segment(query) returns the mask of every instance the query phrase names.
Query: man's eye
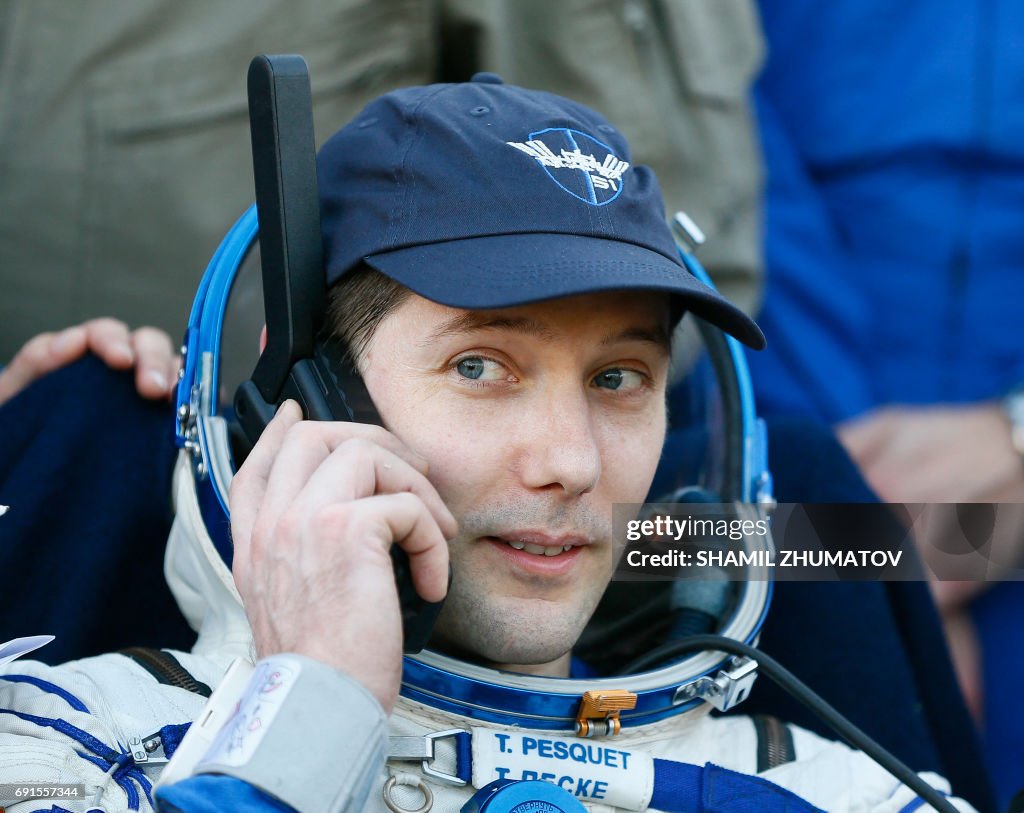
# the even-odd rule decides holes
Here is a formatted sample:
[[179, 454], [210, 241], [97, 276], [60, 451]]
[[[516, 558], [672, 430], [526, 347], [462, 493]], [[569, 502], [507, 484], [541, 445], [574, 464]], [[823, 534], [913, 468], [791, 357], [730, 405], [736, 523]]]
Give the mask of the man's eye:
[[505, 377], [504, 368], [500, 364], [492, 360], [479, 357], [467, 357], [458, 361], [455, 366], [458, 373], [465, 378], [473, 380], [497, 380]]
[[618, 368], [613, 368], [604, 371], [595, 376], [593, 383], [600, 388], [625, 391], [637, 389], [645, 385], [644, 378], [638, 371]]

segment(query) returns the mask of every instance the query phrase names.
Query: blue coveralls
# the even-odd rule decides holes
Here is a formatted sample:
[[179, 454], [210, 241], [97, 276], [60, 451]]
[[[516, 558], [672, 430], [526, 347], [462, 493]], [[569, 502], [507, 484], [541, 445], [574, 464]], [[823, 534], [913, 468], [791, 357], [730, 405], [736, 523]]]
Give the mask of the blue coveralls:
[[[1024, 103], [1024, 4], [1010, 0], [893, 3], [882, 0], [760, 0], [770, 54], [756, 93], [768, 174], [766, 223], [767, 285], [761, 324], [770, 342], [767, 350], [750, 358], [761, 413], [800, 414], [837, 422], [883, 404], [967, 403], [996, 398], [1024, 379]], [[1004, 804], [1020, 782], [1018, 755], [1024, 752], [1024, 708], [1013, 699], [1024, 676], [1024, 650], [1018, 639], [1024, 592], [1008, 584], [975, 603], [985, 660], [987, 748]]]

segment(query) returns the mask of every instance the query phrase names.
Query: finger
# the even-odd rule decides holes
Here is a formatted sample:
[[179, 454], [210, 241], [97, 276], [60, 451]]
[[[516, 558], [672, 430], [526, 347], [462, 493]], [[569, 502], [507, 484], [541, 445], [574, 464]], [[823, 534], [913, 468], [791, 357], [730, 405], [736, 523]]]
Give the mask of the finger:
[[351, 504], [354, 517], [349, 525], [353, 530], [360, 529], [364, 538], [385, 540], [390, 538], [408, 553], [414, 586], [418, 594], [427, 601], [439, 601], [446, 596], [448, 583], [448, 546], [444, 536], [426, 505], [413, 493], [377, 495]]
[[901, 422], [900, 431], [892, 433], [867, 464], [862, 467], [867, 480], [880, 496], [888, 502], [922, 502], [945, 501], [953, 496], [963, 481], [962, 470], [928, 434], [917, 431], [910, 422]]
[[311, 431], [316, 432], [331, 452], [343, 443], [356, 438], [368, 440], [394, 453], [423, 474], [427, 474], [429, 469], [427, 459], [411, 449], [389, 431], [380, 426], [344, 421], [320, 422], [308, 422]]
[[162, 331], [151, 327], [142, 327], [132, 332], [130, 339], [136, 360], [135, 378], [137, 391], [144, 397], [154, 399], [164, 398], [169, 394], [173, 378], [168, 374], [174, 364], [176, 356], [170, 337]]
[[964, 610], [947, 616], [943, 620], [944, 630], [955, 672], [965, 702], [975, 721], [982, 721], [984, 717], [984, 690], [981, 652], [976, 628], [969, 613]]
[[[398, 439], [380, 427], [355, 423], [303, 421], [290, 429], [270, 471], [265, 497], [260, 506], [255, 526], [271, 534], [287, 512], [291, 517], [288, 521], [300, 525], [318, 509], [332, 502], [343, 502], [373, 495], [377, 492], [374, 461], [378, 461], [377, 449], [389, 453], [388, 465], [403, 470], [412, 466], [398, 454], [402, 451], [410, 460], [415, 458]], [[320, 486], [302, 504], [307, 513], [296, 513], [294, 509], [299, 497], [316, 471], [335, 451], [344, 448], [343, 463], [331, 466], [331, 480], [319, 479]], [[420, 489], [429, 485], [422, 476], [417, 484]]]
[[[248, 544], [252, 546], [249, 555], [254, 558], [262, 555], [263, 546], [272, 539], [281, 519], [318, 466], [341, 444], [352, 439], [368, 440], [393, 450], [407, 461], [415, 461], [424, 471], [427, 464], [382, 427], [346, 422], [322, 422], [290, 420], [287, 431], [262, 449], [259, 466], [254, 468], [252, 476], [259, 478], [259, 499], [253, 502], [246, 502], [243, 510], [253, 512], [244, 516]], [[292, 521], [300, 525], [305, 522], [298, 514]]]
[[[283, 516], [289, 511], [309, 479], [323, 461], [327, 459], [331, 452], [316, 422], [300, 421], [290, 426], [277, 451], [267, 474], [265, 492], [260, 502], [254, 527], [262, 530], [263, 536], [275, 534]], [[255, 540], [256, 544], [264, 543], [262, 538]]]
[[49, 355], [51, 364], [47, 372], [57, 369], [83, 356], [87, 348], [87, 331], [83, 325], [76, 325], [65, 329], [53, 336], [49, 344]]
[[937, 607], [942, 615], [948, 615], [963, 609], [967, 603], [987, 587], [987, 583], [979, 580], [943, 580], [933, 579], [928, 582]]
[[45, 333], [35, 336], [24, 345], [0, 374], [0, 403], [9, 399], [40, 377], [60, 367], [85, 352], [85, 331], [80, 327], [66, 329], [59, 334]]
[[243, 551], [242, 560], [246, 558], [254, 524], [266, 491], [268, 478], [275, 459], [290, 428], [301, 420], [301, 411], [297, 403], [289, 400], [284, 403], [266, 428], [241, 467], [232, 479], [229, 494], [232, 536], [235, 554], [235, 562], [239, 562], [239, 552]]
[[958, 502], [964, 483], [963, 469], [949, 466], [950, 461], [946, 461], [939, 456], [922, 452], [918, 455], [908, 455], [905, 459], [891, 461], [884, 472], [886, 496], [890, 501], [934, 503]]
[[353, 441], [365, 442], [388, 450], [424, 474], [428, 468], [425, 459], [410, 450], [391, 433], [379, 426], [346, 422], [303, 421], [292, 425], [273, 463], [267, 490], [268, 497], [261, 508], [263, 514], [260, 521], [268, 520], [271, 528], [292, 502], [318, 467], [331, 453], [344, 444]]
[[135, 361], [135, 355], [130, 342], [129, 330], [123, 322], [109, 318], [100, 318], [84, 323], [87, 334], [87, 340], [89, 349], [102, 359], [108, 366], [114, 369], [129, 369]]
[[850, 455], [862, 469], [870, 466], [885, 449], [892, 435], [896, 430], [896, 419], [887, 413], [871, 413], [870, 415], [838, 425], [836, 429], [838, 438]]
[[299, 517], [312, 516], [323, 506], [336, 502], [354, 501], [375, 495], [393, 493], [412, 493], [422, 501], [445, 536], [449, 539], [457, 534], [457, 523], [433, 485], [426, 477], [392, 452], [364, 439], [353, 439], [339, 446], [308, 476], [308, 481], [286, 511], [297, 513]]
[[841, 424], [836, 427], [836, 433], [840, 441], [852, 457], [859, 462], [865, 457], [867, 452], [876, 445], [881, 434], [880, 427], [877, 421], [865, 418]]

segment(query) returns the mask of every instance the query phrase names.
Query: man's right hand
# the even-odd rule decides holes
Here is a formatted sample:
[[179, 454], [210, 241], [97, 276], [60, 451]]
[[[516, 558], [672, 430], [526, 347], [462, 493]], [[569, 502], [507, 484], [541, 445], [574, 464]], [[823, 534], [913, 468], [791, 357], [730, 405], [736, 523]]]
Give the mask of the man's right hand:
[[426, 476], [427, 462], [381, 427], [350, 423], [303, 421], [299, 405], [290, 401], [283, 405], [231, 482], [230, 503], [234, 551], [233, 574], [251, 623], [259, 657], [282, 652], [295, 652], [331, 665], [360, 681], [390, 714], [400, 687], [402, 647], [401, 619], [389, 549], [397, 543], [408, 553], [415, 586], [421, 597], [434, 602], [444, 597], [448, 580], [447, 540], [457, 533], [457, 523]]

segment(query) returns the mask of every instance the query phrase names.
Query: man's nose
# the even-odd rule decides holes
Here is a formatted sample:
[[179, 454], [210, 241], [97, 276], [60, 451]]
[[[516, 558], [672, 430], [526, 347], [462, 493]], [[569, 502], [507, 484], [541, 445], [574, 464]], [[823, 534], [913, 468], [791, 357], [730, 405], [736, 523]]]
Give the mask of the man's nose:
[[586, 493], [594, 489], [601, 475], [601, 458], [599, 441], [593, 415], [586, 394], [581, 392], [549, 392], [541, 394], [536, 409], [523, 416], [520, 451], [517, 464], [523, 484], [530, 489], [556, 489], [573, 496]]

